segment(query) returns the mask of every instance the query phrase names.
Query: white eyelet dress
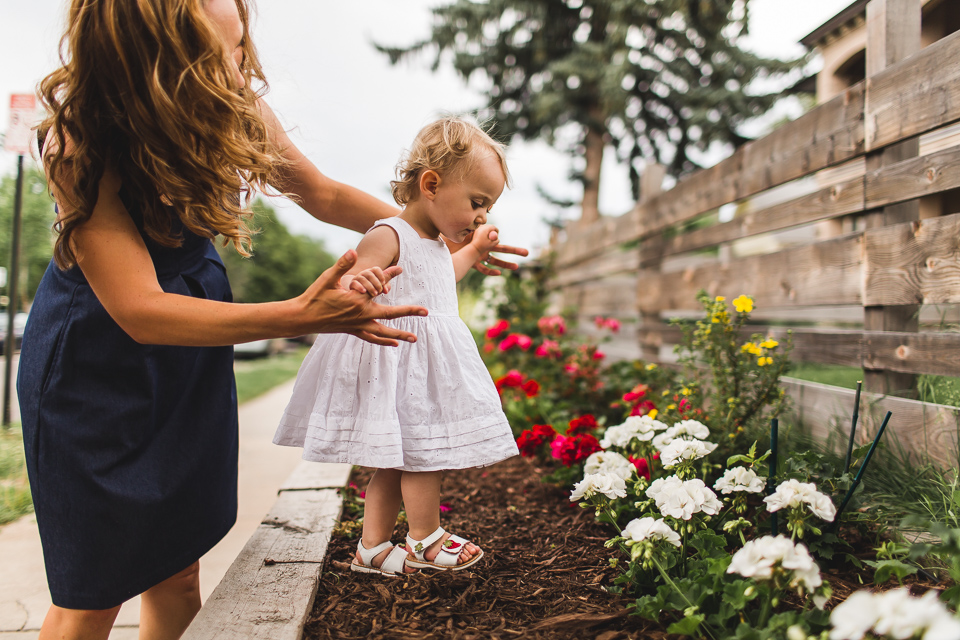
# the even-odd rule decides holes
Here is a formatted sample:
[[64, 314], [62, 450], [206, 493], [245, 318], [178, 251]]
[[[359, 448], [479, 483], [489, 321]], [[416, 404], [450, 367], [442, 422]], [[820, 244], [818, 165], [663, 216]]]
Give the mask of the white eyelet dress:
[[429, 316], [382, 321], [387, 325], [416, 334], [418, 342], [389, 347], [374, 345], [347, 334], [327, 334], [319, 336], [300, 368], [292, 395], [273, 442], [280, 445], [304, 447], [303, 459], [411, 471], [429, 471], [487, 466], [519, 453], [492, 379], [480, 358], [475, 341], [458, 313], [455, 275], [450, 253], [442, 240], [422, 238], [409, 224], [397, 217], [376, 222], [393, 228], [399, 239], [399, 263], [404, 273], [391, 281], [391, 290], [377, 299], [388, 305], [419, 305], [428, 309]]

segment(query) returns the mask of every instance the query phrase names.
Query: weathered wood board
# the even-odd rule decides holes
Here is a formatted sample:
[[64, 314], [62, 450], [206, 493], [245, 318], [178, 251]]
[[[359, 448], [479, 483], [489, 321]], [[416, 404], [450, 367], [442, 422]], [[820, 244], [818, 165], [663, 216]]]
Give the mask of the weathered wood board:
[[353, 465], [334, 463], [321, 463], [302, 460], [280, 487], [280, 491], [310, 490], [342, 487], [347, 484]]
[[333, 527], [341, 512], [342, 502], [336, 490], [282, 491], [273, 508], [256, 531], [184, 635], [185, 640], [239, 640], [244, 639], [299, 640], [307, 616], [312, 608], [322, 564]]

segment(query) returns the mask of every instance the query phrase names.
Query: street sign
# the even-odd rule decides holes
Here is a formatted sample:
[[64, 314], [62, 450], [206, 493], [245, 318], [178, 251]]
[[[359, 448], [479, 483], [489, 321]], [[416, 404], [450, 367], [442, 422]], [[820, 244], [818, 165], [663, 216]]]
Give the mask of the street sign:
[[4, 142], [4, 150], [20, 155], [28, 155], [35, 139], [35, 134], [32, 128], [37, 122], [37, 109], [36, 96], [32, 94], [12, 94], [10, 101], [10, 119]]

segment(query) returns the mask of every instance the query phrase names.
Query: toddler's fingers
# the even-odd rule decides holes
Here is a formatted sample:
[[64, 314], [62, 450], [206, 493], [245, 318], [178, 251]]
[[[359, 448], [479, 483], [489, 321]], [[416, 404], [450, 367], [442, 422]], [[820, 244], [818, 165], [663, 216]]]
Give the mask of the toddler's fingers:
[[374, 277], [373, 279], [366, 277], [358, 277], [355, 281], [359, 280], [364, 288], [362, 292], [374, 297], [381, 293], [382, 287], [379, 282]]

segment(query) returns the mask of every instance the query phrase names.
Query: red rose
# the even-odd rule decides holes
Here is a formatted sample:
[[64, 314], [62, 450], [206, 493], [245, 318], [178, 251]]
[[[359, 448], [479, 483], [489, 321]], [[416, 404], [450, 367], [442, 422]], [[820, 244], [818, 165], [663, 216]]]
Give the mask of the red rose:
[[498, 337], [505, 331], [510, 327], [509, 323], [505, 320], [501, 320], [490, 327], [486, 331], [486, 337], [489, 339], [494, 339]]
[[499, 343], [499, 349], [502, 351], [507, 351], [513, 347], [517, 345], [517, 334], [509, 334], [504, 340]]
[[518, 370], [510, 370], [506, 375], [500, 378], [495, 382], [498, 392], [505, 388], [511, 388], [520, 387], [523, 383], [523, 376]]
[[535, 456], [538, 448], [556, 436], [555, 430], [549, 425], [534, 425], [532, 429], [523, 431], [517, 439], [517, 444], [522, 456], [529, 457]]
[[567, 430], [566, 435], [570, 436], [582, 433], [586, 433], [598, 427], [598, 424], [595, 417], [589, 413], [580, 417], [574, 419], [569, 422], [569, 426]]
[[581, 433], [573, 436], [557, 436], [551, 444], [551, 453], [553, 457], [561, 461], [561, 463], [568, 467], [583, 461], [593, 453], [602, 450], [597, 439], [593, 435]]
[[525, 351], [529, 349], [532, 345], [532, 339], [528, 336], [521, 334], [515, 334], [517, 346], [521, 349]]
[[529, 398], [535, 397], [539, 394], [540, 388], [539, 383], [535, 380], [530, 380], [522, 385], [522, 389]]

